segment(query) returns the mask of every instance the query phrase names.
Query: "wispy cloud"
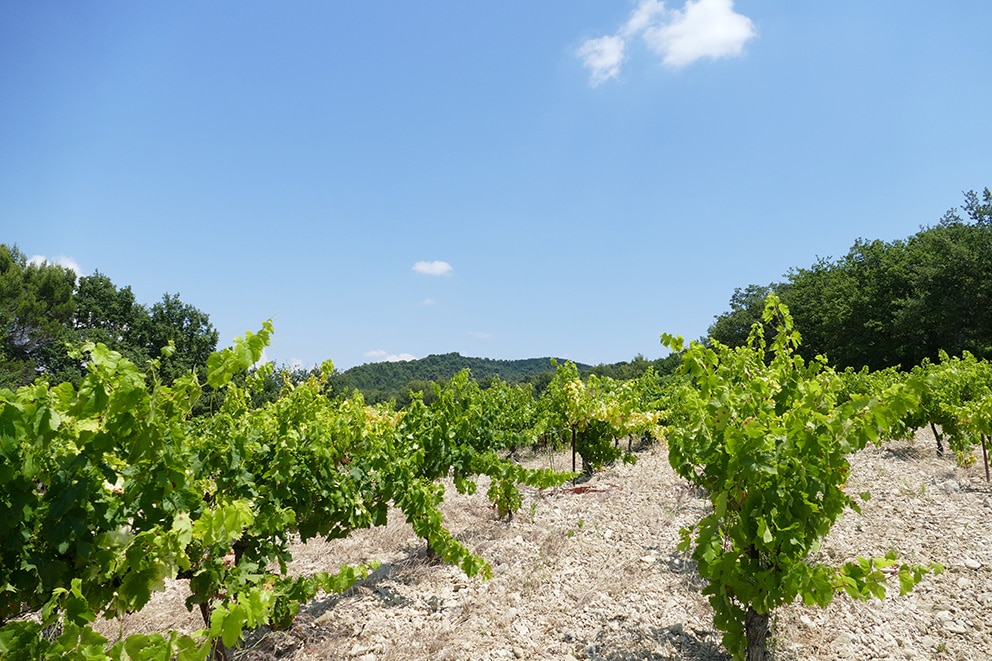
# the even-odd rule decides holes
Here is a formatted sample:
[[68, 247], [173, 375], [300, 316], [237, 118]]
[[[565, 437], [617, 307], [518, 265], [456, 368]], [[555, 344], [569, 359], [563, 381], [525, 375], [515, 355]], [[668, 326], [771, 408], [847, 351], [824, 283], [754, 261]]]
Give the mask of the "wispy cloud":
[[473, 331], [468, 333], [471, 336], [477, 339], [486, 340], [492, 340], [495, 336], [491, 333], [484, 332], [480, 331]]
[[69, 257], [61, 256], [50, 258], [40, 255], [36, 255], [27, 260], [29, 264], [40, 265], [44, 263], [54, 264], [68, 268], [74, 272], [78, 278], [83, 275], [82, 269], [74, 259]]
[[577, 55], [590, 71], [590, 82], [594, 87], [608, 80], [619, 76], [622, 63], [625, 59], [626, 43], [625, 39], [616, 35], [586, 40], [577, 51]]
[[363, 356], [375, 362], [398, 362], [403, 361], [416, 360], [416, 356], [408, 353], [392, 354], [382, 349], [365, 352]]
[[443, 261], [418, 261], [413, 265], [412, 270], [419, 273], [427, 275], [438, 276], [450, 275], [453, 271], [453, 267], [450, 263]]
[[422, 305], [429, 306], [431, 306], [436, 305], [436, 301], [431, 298], [427, 298], [422, 301]]
[[664, 0], [641, 0], [633, 12], [628, 20], [621, 29], [619, 33], [626, 39], [632, 37], [656, 24], [664, 19], [666, 12]]
[[675, 69], [681, 68], [707, 57], [714, 59], [740, 56], [746, 43], [756, 35], [754, 24], [748, 17], [733, 11], [733, 0], [687, 0], [682, 9], [668, 10], [662, 0], [641, 0], [622, 27], [614, 34], [586, 40], [575, 52], [590, 72], [590, 84], [594, 87], [619, 76], [626, 57], [628, 41], [640, 36], [651, 51], [661, 56], [663, 65]]

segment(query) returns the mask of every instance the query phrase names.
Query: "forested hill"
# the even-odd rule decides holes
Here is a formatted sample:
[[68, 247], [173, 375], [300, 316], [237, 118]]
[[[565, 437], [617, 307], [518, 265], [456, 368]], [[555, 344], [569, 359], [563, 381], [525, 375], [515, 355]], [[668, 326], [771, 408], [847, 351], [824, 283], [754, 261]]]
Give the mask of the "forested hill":
[[[502, 360], [461, 356], [458, 352], [430, 355], [421, 359], [405, 361], [370, 363], [351, 368], [331, 377], [330, 384], [334, 391], [341, 392], [360, 390], [370, 402], [399, 398], [410, 392], [429, 390], [430, 383], [448, 380], [463, 369], [469, 369], [473, 378], [480, 381], [495, 377], [513, 383], [533, 380], [544, 374], [551, 374], [554, 370], [552, 359], [564, 364], [564, 359], [547, 357], [513, 360]], [[576, 363], [580, 371], [590, 371], [592, 366]]]

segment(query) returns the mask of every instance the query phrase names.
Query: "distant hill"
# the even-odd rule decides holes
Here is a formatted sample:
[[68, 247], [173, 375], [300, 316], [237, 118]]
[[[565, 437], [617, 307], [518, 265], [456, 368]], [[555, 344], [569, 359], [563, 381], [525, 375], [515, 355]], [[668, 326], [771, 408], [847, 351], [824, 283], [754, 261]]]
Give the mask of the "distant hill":
[[[434, 354], [421, 359], [406, 361], [370, 363], [354, 367], [332, 376], [328, 382], [334, 392], [349, 392], [357, 389], [362, 392], [368, 402], [372, 403], [394, 399], [401, 403], [408, 398], [410, 392], [429, 390], [429, 383], [446, 381], [462, 370], [468, 368], [472, 377], [480, 382], [493, 377], [512, 383], [543, 380], [540, 375], [546, 374], [549, 381], [554, 369], [551, 357], [509, 360], [469, 357], [454, 353]], [[593, 367], [580, 363], [575, 363], [581, 372], [589, 372]], [[555, 358], [558, 363], [565, 363], [565, 359]]]

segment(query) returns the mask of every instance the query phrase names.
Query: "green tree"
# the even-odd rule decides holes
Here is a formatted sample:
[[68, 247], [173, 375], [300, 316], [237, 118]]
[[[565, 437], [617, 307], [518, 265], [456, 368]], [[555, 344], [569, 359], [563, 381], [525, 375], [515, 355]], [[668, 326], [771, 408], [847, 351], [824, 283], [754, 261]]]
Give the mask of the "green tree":
[[178, 294], [167, 294], [149, 309], [147, 324], [140, 330], [141, 348], [153, 357], [159, 356], [164, 348], [171, 342], [176, 350], [161, 360], [160, 376], [166, 383], [191, 371], [199, 371], [216, 348], [220, 333], [210, 323], [208, 315], [190, 304], [183, 303]]
[[137, 365], [144, 365], [151, 356], [146, 347], [141, 345], [141, 333], [147, 329], [150, 322], [148, 310], [136, 302], [134, 294], [129, 286], [117, 288], [109, 277], [97, 271], [93, 275], [80, 277], [75, 294], [76, 307], [72, 324], [81, 340], [104, 344], [123, 355]]
[[763, 295], [774, 290], [789, 307], [805, 341], [799, 352], [808, 360], [817, 355], [827, 355], [836, 367], [880, 369], [897, 365], [907, 369], [926, 359], [936, 360], [941, 350], [956, 356], [967, 350], [980, 357], [992, 356], [992, 191], [985, 189], [982, 194], [965, 192], [964, 217], [955, 208], [948, 211], [937, 226], [925, 228], [905, 240], [887, 241], [858, 239], [845, 256], [837, 260], [821, 259], [810, 267], [790, 269], [785, 282], [765, 287], [754, 285], [734, 291], [729, 311], [719, 316], [708, 331], [712, 338], [731, 347], [744, 346], [750, 327], [760, 316]]
[[780, 285], [772, 283], [764, 286], [751, 284], [744, 288], [736, 288], [730, 300], [730, 310], [716, 317], [716, 321], [708, 328], [708, 337], [721, 343], [732, 347], [741, 346], [746, 343], [754, 323], [760, 323], [765, 300], [768, 294], [779, 289]]
[[[992, 225], [992, 191], [985, 187], [980, 198], [978, 193], [972, 190], [963, 193], [965, 199], [965, 203], [962, 208], [972, 223], [979, 225]], [[943, 220], [949, 222], [963, 222], [961, 218], [958, 214], [956, 208], [952, 208], [945, 215]]]
[[59, 371], [65, 367], [63, 344], [71, 338], [66, 327], [74, 312], [73, 292], [76, 277], [73, 271], [65, 267], [49, 263], [29, 263], [19, 248], [0, 244], [0, 386], [15, 386], [30, 383], [37, 377]]
[[833, 262], [822, 260], [809, 269], [794, 269], [789, 274], [789, 283], [783, 287], [782, 298], [793, 312], [797, 328], [803, 333], [804, 347], [801, 353], [808, 359], [818, 355], [827, 355], [836, 365], [877, 369], [898, 364], [906, 358], [899, 350], [900, 342], [894, 325], [899, 304], [909, 294], [910, 286], [905, 266], [905, 245], [901, 242], [864, 241], [859, 239], [844, 258]]
[[966, 350], [980, 357], [992, 357], [992, 225], [957, 222], [946, 217], [938, 226], [921, 231], [907, 241], [904, 271], [909, 286], [895, 316], [893, 333], [898, 337], [901, 362], [906, 366], [918, 364], [924, 359], [937, 360], [940, 351], [959, 356]]

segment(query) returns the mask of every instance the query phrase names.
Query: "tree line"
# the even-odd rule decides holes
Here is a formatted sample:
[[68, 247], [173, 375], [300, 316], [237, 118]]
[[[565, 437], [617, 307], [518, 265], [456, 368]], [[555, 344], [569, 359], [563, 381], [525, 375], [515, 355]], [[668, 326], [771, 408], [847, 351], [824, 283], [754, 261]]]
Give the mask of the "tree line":
[[[807, 268], [791, 268], [784, 281], [735, 289], [728, 309], [708, 329], [709, 337], [733, 348], [745, 344], [753, 324], [760, 320], [766, 296], [774, 292], [790, 310], [804, 341], [800, 350], [805, 359], [825, 354], [836, 367], [881, 369], [896, 366], [907, 368], [938, 359], [941, 350], [958, 357], [966, 350], [979, 358], [992, 357], [992, 190], [966, 191], [961, 209], [952, 208], [935, 224], [905, 239], [890, 241], [858, 239], [843, 258], [823, 258]], [[174, 350], [159, 362], [160, 375], [166, 382], [201, 367], [217, 345], [218, 335], [206, 313], [168, 293], [150, 307], [137, 302], [130, 286], [119, 287], [98, 271], [80, 278], [70, 269], [56, 264], [30, 261], [17, 247], [0, 244], [0, 387], [24, 386], [41, 376], [54, 383], [79, 383], [86, 366], [70, 349], [87, 341], [103, 343], [140, 366], [157, 357], [172, 343]], [[509, 361], [465, 358], [453, 353], [398, 363], [374, 363], [331, 375], [328, 385], [338, 395], [360, 390], [370, 403], [392, 401], [402, 408], [418, 391], [430, 396], [430, 384], [445, 381], [467, 366], [481, 383], [495, 376], [514, 383], [530, 382], [538, 395], [555, 375], [550, 358]], [[581, 373], [620, 379], [638, 378], [650, 365], [659, 376], [673, 372], [680, 359], [675, 355], [652, 362], [638, 355], [633, 361], [580, 367]], [[306, 379], [312, 370], [295, 370], [297, 381]]]
[[[207, 358], [217, 347], [218, 333], [204, 312], [181, 300], [179, 294], [164, 294], [160, 301], [149, 306], [137, 302], [130, 286], [118, 287], [105, 275], [96, 270], [92, 275], [78, 277], [72, 269], [52, 263], [29, 261], [17, 247], [0, 244], [0, 388], [15, 388], [43, 377], [51, 383], [69, 382], [77, 386], [85, 374], [86, 364], [73, 349], [87, 342], [102, 343], [138, 365], [145, 365], [150, 359], [160, 358], [158, 376], [168, 383], [191, 371], [201, 370]], [[162, 353], [172, 343], [173, 350]]]
[[809, 267], [789, 270], [784, 281], [735, 289], [728, 311], [718, 316], [708, 331], [711, 338], [732, 347], [745, 345], [753, 323], [760, 321], [767, 294], [774, 293], [787, 305], [803, 338], [801, 353], [808, 360], [817, 355], [826, 355], [834, 366], [877, 369], [899, 366], [906, 370], [927, 360], [936, 361], [941, 351], [959, 357], [965, 350], [980, 358], [992, 358], [992, 192], [986, 187], [981, 195], [972, 190], [965, 193], [962, 209], [950, 208], [935, 226], [926, 227], [904, 240], [888, 241], [858, 239], [843, 258], [821, 259]]
[[[69, 382], [77, 386], [85, 374], [85, 362], [74, 356], [73, 348], [87, 342], [102, 343], [138, 366], [161, 357], [157, 375], [166, 383], [192, 370], [201, 372], [208, 356], [217, 348], [218, 334], [207, 313], [181, 300], [179, 294], [165, 293], [161, 300], [149, 306], [138, 302], [130, 286], [119, 287], [99, 271], [80, 277], [71, 269], [54, 263], [30, 261], [18, 247], [0, 244], [0, 388], [15, 388], [43, 377], [51, 383]], [[409, 405], [417, 392], [430, 402], [433, 384], [446, 382], [465, 368], [485, 387], [496, 378], [512, 383], [530, 383], [539, 395], [556, 375], [552, 357], [515, 360], [464, 357], [454, 352], [409, 361], [369, 363], [329, 375], [326, 389], [339, 396], [359, 391], [370, 404], [392, 401], [399, 408]], [[640, 355], [629, 361], [594, 366], [577, 364], [581, 374], [620, 379], [638, 378], [651, 366], [658, 374], [669, 374], [678, 363], [671, 357], [650, 362]], [[300, 384], [320, 369], [283, 367], [269, 376], [262, 398], [272, 400], [285, 379]], [[160, 354], [171, 342], [175, 350], [165, 357]]]

